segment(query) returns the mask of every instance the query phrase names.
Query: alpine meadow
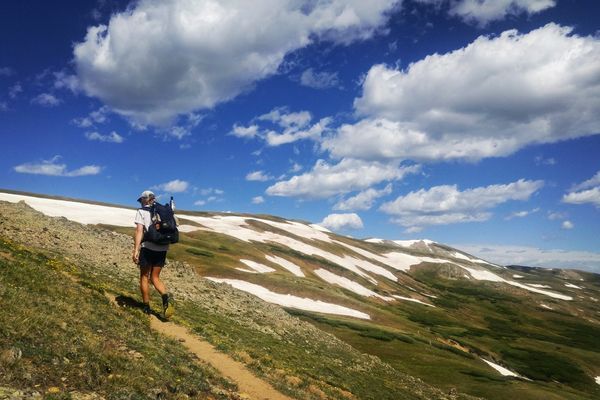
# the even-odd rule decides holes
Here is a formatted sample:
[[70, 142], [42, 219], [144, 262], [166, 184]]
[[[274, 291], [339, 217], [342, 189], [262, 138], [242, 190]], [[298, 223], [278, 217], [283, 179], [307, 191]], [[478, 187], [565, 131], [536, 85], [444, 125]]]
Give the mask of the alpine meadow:
[[0, 1], [0, 400], [201, 400], [599, 400], [600, 396], [600, 3], [593, 0], [113, 0], [51, 1]]

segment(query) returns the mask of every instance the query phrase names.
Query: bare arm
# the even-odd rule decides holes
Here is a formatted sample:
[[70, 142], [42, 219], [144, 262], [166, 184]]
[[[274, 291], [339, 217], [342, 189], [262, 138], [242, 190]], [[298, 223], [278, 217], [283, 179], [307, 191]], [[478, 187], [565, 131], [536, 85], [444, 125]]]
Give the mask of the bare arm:
[[141, 243], [143, 238], [144, 230], [143, 232], [144, 226], [140, 223], [136, 224], [136, 228], [134, 238], [134, 248], [133, 252], [132, 257], [133, 262], [137, 264], [139, 260], [139, 256]]

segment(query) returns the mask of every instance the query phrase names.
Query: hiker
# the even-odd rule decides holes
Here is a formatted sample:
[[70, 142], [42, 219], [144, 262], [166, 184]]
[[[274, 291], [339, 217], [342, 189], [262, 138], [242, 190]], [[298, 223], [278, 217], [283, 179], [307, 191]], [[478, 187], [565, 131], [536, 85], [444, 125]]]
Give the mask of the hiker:
[[160, 278], [160, 274], [164, 265], [169, 244], [158, 244], [144, 239], [145, 234], [154, 222], [152, 213], [155, 200], [155, 196], [152, 191], [146, 190], [140, 196], [137, 201], [141, 204], [141, 208], [137, 210], [135, 221], [136, 227], [134, 239], [134, 246], [132, 258], [134, 263], [138, 264], [140, 269], [140, 289], [144, 305], [143, 309], [146, 314], [151, 314], [151, 309], [149, 303], [150, 298], [149, 293], [149, 279], [162, 298], [163, 308], [163, 316], [168, 319], [173, 313], [174, 309], [172, 296], [168, 293], [166, 288]]

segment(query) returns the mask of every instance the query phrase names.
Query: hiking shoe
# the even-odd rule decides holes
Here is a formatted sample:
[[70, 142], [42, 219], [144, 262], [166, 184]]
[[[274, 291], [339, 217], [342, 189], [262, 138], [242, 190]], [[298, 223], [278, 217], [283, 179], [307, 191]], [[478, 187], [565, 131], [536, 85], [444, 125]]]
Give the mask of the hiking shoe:
[[165, 319], [169, 318], [173, 315], [174, 311], [173, 297], [169, 294], [166, 294], [162, 296], [163, 304], [163, 315]]
[[144, 304], [143, 309], [142, 309], [144, 314], [149, 315], [153, 312], [152, 311], [149, 305], [150, 304]]

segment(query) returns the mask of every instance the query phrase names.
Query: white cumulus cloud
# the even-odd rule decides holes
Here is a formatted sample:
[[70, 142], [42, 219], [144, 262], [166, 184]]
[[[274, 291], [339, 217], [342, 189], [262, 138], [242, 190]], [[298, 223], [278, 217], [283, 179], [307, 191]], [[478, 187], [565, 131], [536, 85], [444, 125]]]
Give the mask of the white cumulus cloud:
[[264, 199], [262, 196], [257, 196], [252, 198], [252, 204], [260, 204], [264, 203], [265, 200]]
[[433, 5], [439, 10], [445, 5], [450, 15], [457, 16], [467, 22], [477, 24], [475, 25], [484, 26], [493, 21], [505, 19], [508, 16], [516, 16], [524, 13], [529, 15], [541, 12], [556, 5], [556, 0], [412, 0], [418, 2]]
[[110, 111], [107, 106], [102, 106], [97, 110], [90, 112], [88, 116], [73, 119], [72, 122], [79, 127], [84, 128], [88, 128], [94, 126], [94, 124], [101, 124], [105, 123], [108, 119], [108, 115]]
[[74, 170], [68, 170], [67, 165], [63, 163], [59, 163], [61, 156], [56, 156], [49, 160], [43, 160], [40, 162], [31, 162], [18, 165], [14, 167], [14, 170], [19, 173], [53, 176], [72, 177], [76, 177], [90, 175], [96, 175], [100, 173], [103, 167], [96, 165], [87, 165]]
[[258, 171], [254, 171], [247, 174], [246, 176], [246, 180], [249, 181], [257, 181], [264, 182], [272, 179], [274, 178], [263, 171], [259, 170]]
[[276, 73], [286, 54], [309, 45], [315, 39], [329, 40], [338, 43], [346, 43], [370, 37], [387, 22], [388, 12], [400, 1], [396, 0], [348, 1], [339, 0], [321, 1], [267, 0], [246, 1], [242, 0], [172, 0], [166, 1], [140, 0], [124, 11], [113, 14], [107, 24], [88, 27], [86, 37], [74, 46], [74, 59], [79, 85], [87, 95], [99, 98], [113, 110], [142, 125], [163, 125], [171, 123], [177, 115], [214, 106], [237, 96], [257, 81]]
[[508, 184], [497, 184], [460, 191], [456, 185], [443, 185], [411, 192], [394, 200], [383, 204], [380, 210], [393, 216], [393, 221], [413, 231], [429, 225], [438, 225], [469, 222], [480, 222], [488, 220], [493, 214], [488, 210], [508, 201], [526, 201], [535, 193], [543, 187], [544, 182], [540, 180], [534, 181], [522, 179]]
[[571, 221], [567, 220], [565, 220], [564, 222], [563, 220], [561, 227], [566, 230], [570, 230], [574, 228], [575, 226]]
[[315, 71], [311, 68], [307, 68], [302, 74], [300, 78], [300, 83], [305, 86], [311, 87], [317, 89], [325, 89], [339, 86], [340, 83], [337, 72], [329, 72], [325, 71], [319, 72]]
[[566, 203], [577, 204], [592, 204], [599, 208], [600, 208], [600, 187], [593, 188], [576, 192], [572, 192], [564, 195], [562, 201]]
[[235, 124], [231, 132], [232, 135], [242, 138], [254, 138], [258, 133], [258, 126], [256, 125], [251, 125], [246, 127], [239, 125]]
[[577, 184], [572, 187], [571, 191], [576, 191], [593, 188], [596, 187], [600, 187], [600, 171], [598, 171], [593, 177], [581, 183]]
[[360, 192], [354, 196], [338, 202], [334, 205], [333, 209], [342, 211], [359, 210], [368, 210], [372, 207], [375, 200], [383, 196], [391, 194], [393, 185], [389, 184], [384, 188], [380, 190], [370, 188]]
[[122, 143], [125, 139], [120, 135], [117, 132], [113, 131], [109, 134], [104, 135], [94, 131], [95, 132], [89, 132], [85, 133], [85, 137], [89, 140], [96, 141], [114, 143]]
[[460, 0], [452, 4], [450, 10], [450, 14], [459, 16], [468, 22], [472, 22], [482, 26], [487, 24], [492, 21], [504, 19], [509, 15], [518, 15], [524, 13], [531, 15], [545, 10], [555, 6], [556, 0]]
[[331, 214], [326, 217], [320, 222], [317, 224], [333, 231], [337, 231], [351, 229], [363, 229], [363, 223], [360, 217], [355, 213], [349, 213], [345, 214]]
[[280, 196], [311, 198], [325, 198], [358, 190], [364, 190], [381, 182], [401, 179], [408, 174], [415, 173], [420, 170], [420, 165], [401, 166], [391, 163], [368, 162], [354, 159], [343, 159], [339, 163], [332, 165], [323, 160], [318, 160], [312, 170], [303, 174], [294, 176], [288, 180], [278, 182], [268, 188], [266, 194]]
[[524, 218], [534, 213], [536, 213], [541, 210], [539, 209], [541, 208], [535, 208], [531, 210], [516, 211], [512, 213], [505, 218], [506, 220], [510, 220], [516, 218]]
[[573, 204], [592, 204], [599, 208], [600, 208], [600, 170], [593, 177], [581, 183], [574, 185], [569, 192], [562, 197], [562, 202]]
[[62, 101], [58, 98], [52, 94], [48, 93], [42, 93], [34, 97], [31, 101], [31, 103], [34, 104], [40, 105], [44, 107], [54, 107], [59, 105]]
[[170, 193], [176, 193], [185, 192], [189, 186], [189, 182], [182, 180], [176, 179], [171, 181], [157, 185], [152, 187], [153, 190], [159, 190]]
[[311, 125], [312, 116], [309, 111], [290, 112], [286, 107], [278, 107], [267, 113], [254, 118], [250, 125], [246, 126], [235, 124], [234, 125], [230, 134], [241, 138], [253, 138], [257, 137], [265, 141], [268, 145], [273, 147], [295, 142], [299, 140], [309, 139], [317, 141], [321, 140], [323, 133], [327, 131], [333, 118], [327, 117], [323, 118]]
[[530, 144], [553, 142], [600, 133], [600, 44], [600, 38], [593, 36], [582, 37], [571, 33], [573, 29], [552, 23], [525, 34], [512, 30], [493, 37], [481, 36], [465, 47], [446, 54], [433, 54], [408, 66], [405, 70], [375, 64], [364, 79], [362, 97], [355, 99], [355, 109], [365, 118], [357, 123], [340, 126], [337, 133], [324, 141], [323, 148], [336, 157], [346, 157], [380, 159], [408, 159], [434, 161], [454, 159], [477, 160], [487, 157], [507, 156]]

